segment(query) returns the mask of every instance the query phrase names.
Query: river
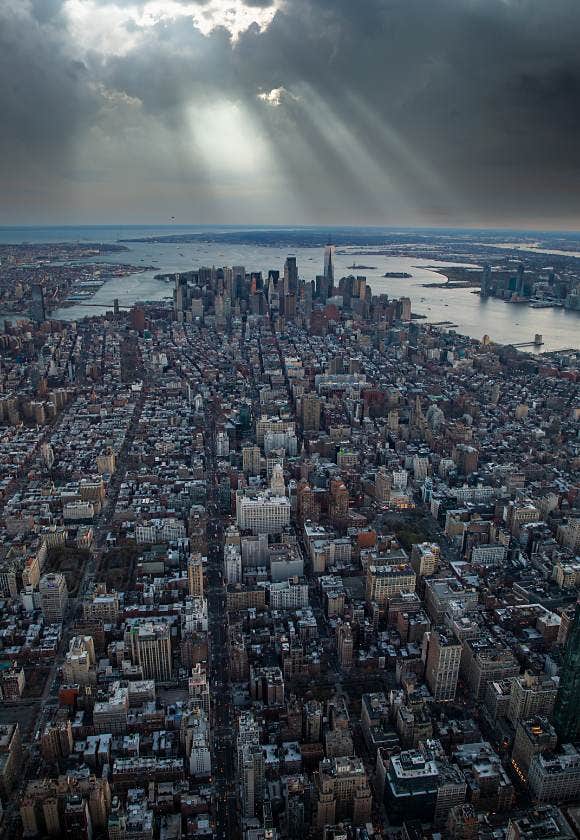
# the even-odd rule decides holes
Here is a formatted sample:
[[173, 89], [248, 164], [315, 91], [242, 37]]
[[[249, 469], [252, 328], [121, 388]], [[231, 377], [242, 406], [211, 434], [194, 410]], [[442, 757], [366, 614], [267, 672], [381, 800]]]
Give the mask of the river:
[[[459, 333], [480, 339], [486, 334], [499, 343], [531, 342], [537, 332], [543, 335], [544, 345], [540, 348], [525, 348], [531, 352], [547, 351], [580, 346], [580, 313], [559, 308], [532, 309], [525, 305], [509, 304], [494, 298], [482, 299], [470, 289], [423, 288], [423, 284], [441, 281], [442, 277], [434, 268], [443, 270], [449, 263], [405, 257], [372, 255], [354, 256], [348, 253], [337, 253], [335, 260], [335, 278], [354, 273], [365, 275], [374, 294], [385, 293], [392, 297], [408, 296], [411, 300], [413, 312], [425, 316], [429, 322], [451, 322]], [[323, 270], [323, 249], [303, 247], [293, 249], [255, 245], [201, 242], [191, 243], [127, 243], [128, 251], [108, 255], [102, 259], [106, 262], [123, 262], [134, 265], [154, 265], [154, 269], [107, 281], [90, 300], [91, 306], [80, 304], [55, 310], [53, 317], [71, 320], [102, 313], [112, 308], [113, 299], [118, 298], [121, 305], [130, 305], [140, 300], [168, 300], [172, 298], [172, 285], [155, 279], [155, 274], [189, 270], [205, 265], [225, 266], [242, 265], [249, 271], [282, 270], [288, 252], [296, 255], [300, 276], [309, 281]], [[159, 233], [186, 232], [193, 229], [122, 228], [113, 226], [92, 228], [46, 228], [0, 229], [0, 242], [55, 242], [70, 241], [115, 242], [122, 238], [147, 236]], [[413, 276], [409, 279], [383, 278], [385, 272], [407, 272]], [[353, 262], [374, 267], [351, 270]]]

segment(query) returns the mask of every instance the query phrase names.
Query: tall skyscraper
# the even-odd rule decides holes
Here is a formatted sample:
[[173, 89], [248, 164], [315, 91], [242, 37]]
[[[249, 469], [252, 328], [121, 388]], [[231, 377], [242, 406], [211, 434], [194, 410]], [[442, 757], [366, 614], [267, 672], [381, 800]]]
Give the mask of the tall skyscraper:
[[288, 256], [285, 262], [284, 269], [284, 290], [286, 294], [296, 294], [298, 287], [298, 273], [296, 257], [292, 256]]
[[68, 601], [68, 594], [66, 582], [64, 575], [60, 573], [48, 573], [41, 578], [39, 584], [39, 590], [43, 615], [47, 623], [60, 623], [64, 618]]
[[31, 319], [37, 323], [43, 323], [46, 317], [44, 295], [43, 289], [41, 285], [36, 284], [31, 287], [31, 299], [30, 313]]
[[451, 634], [445, 635], [437, 629], [425, 634], [424, 647], [424, 655], [426, 667], [425, 675], [427, 683], [436, 701], [450, 701], [454, 699], [458, 680], [462, 648], [461, 643]]
[[490, 292], [491, 280], [492, 275], [491, 266], [486, 262], [483, 268], [481, 281], [480, 292], [481, 297], [488, 297]]
[[330, 243], [326, 245], [324, 255], [324, 276], [328, 283], [329, 290], [332, 290], [334, 282], [334, 258], [335, 246]]
[[303, 396], [301, 402], [302, 423], [304, 431], [318, 431], [320, 427], [321, 401], [315, 393], [308, 393]]
[[525, 269], [523, 264], [519, 264], [517, 272], [517, 281], [516, 292], [518, 296], [523, 296], [524, 292], [524, 275]]
[[354, 644], [352, 630], [350, 623], [341, 623], [337, 629], [337, 642], [338, 656], [341, 666], [347, 668], [352, 666], [353, 656], [353, 650]]
[[321, 302], [326, 303], [330, 291], [329, 287], [329, 283], [327, 279], [324, 275], [317, 275], [315, 283], [315, 296], [316, 300]]
[[264, 775], [264, 757], [262, 749], [259, 744], [244, 746], [243, 753], [243, 760], [241, 770], [242, 810], [245, 817], [251, 818], [256, 816], [258, 806], [263, 797]]
[[187, 277], [176, 273], [175, 278], [175, 305], [176, 317], [179, 322], [184, 321], [184, 314], [188, 307], [188, 288]]
[[172, 658], [170, 628], [168, 624], [162, 623], [145, 622], [133, 626], [126, 633], [126, 645], [129, 651], [133, 663], [141, 666], [144, 679], [152, 679], [163, 681], [171, 679], [172, 667]]
[[283, 468], [281, 464], [278, 463], [273, 466], [271, 481], [270, 482], [270, 489], [275, 496], [281, 497], [286, 495], [286, 489], [283, 472]]
[[188, 561], [188, 590], [190, 595], [194, 597], [202, 598], [204, 593], [203, 590], [203, 562], [201, 554], [197, 553], [191, 555]]
[[572, 742], [580, 735], [580, 704], [577, 700], [580, 696], [580, 602], [577, 602], [573, 621], [565, 648], [560, 679], [560, 684], [554, 712], [554, 725], [560, 739]]

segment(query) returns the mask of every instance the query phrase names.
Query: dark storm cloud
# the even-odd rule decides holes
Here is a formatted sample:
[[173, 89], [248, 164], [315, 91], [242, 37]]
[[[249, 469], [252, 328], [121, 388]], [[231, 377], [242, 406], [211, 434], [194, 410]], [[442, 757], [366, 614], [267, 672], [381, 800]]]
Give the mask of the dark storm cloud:
[[2, 160], [0, 174], [16, 174], [15, 167], [29, 168], [37, 163], [46, 164], [65, 157], [79, 131], [91, 124], [99, 105], [86, 65], [75, 49], [67, 40], [58, 26], [53, 26], [52, 22], [60, 13], [59, 3], [53, 2], [29, 4], [20, 0], [8, 0], [0, 5], [0, 156]]
[[[572, 186], [580, 168], [580, 14], [576, 0], [368, 0], [286, 0], [267, 28], [251, 27], [234, 40], [224, 27], [203, 36], [188, 15], [140, 28], [140, 42], [124, 55], [78, 54], [77, 45], [50, 21], [60, 14], [57, 0], [35, 1], [31, 8], [32, 27], [24, 26], [26, 15], [8, 11], [8, 29], [0, 19], [0, 70], [7, 71], [15, 60], [23, 75], [15, 90], [2, 71], [0, 85], [0, 107], [12, 118], [7, 137], [42, 152], [44, 130], [55, 143], [62, 134], [75, 138], [92, 118], [97, 119], [99, 86], [141, 103], [143, 120], [148, 115], [178, 130], [189, 118], [192, 105], [224, 100], [240, 103], [270, 142], [286, 180], [321, 209], [348, 197], [362, 221], [380, 211], [381, 201], [371, 193], [377, 170], [393, 183], [393, 196], [417, 209], [440, 207], [443, 220], [472, 222], [574, 218], [580, 203], [580, 188]], [[119, 104], [108, 130], [122, 129], [123, 111]], [[246, 0], [247, 7], [269, 7], [272, 0]], [[136, 4], [117, 0], [116, 6]]]
[[421, 153], [422, 158], [441, 168], [452, 180], [465, 169], [509, 159], [517, 166], [535, 163], [558, 169], [578, 164], [578, 130], [573, 124], [579, 106], [577, 81], [580, 70], [580, 58], [576, 47], [580, 33], [580, 15], [574, 3], [511, 2], [445, 0], [436, 4], [415, 0], [361, 4], [332, 0], [293, 3], [289, 14], [278, 15], [265, 36], [250, 33], [242, 38], [239, 48], [264, 80], [270, 67], [274, 70], [273, 84], [291, 87], [306, 82], [327, 102], [337, 117], [366, 131], [348, 102], [359, 101]]
[[161, 22], [148, 30], [146, 38], [139, 48], [124, 56], [110, 58], [103, 63], [99, 58], [95, 70], [112, 89], [119, 90], [139, 99], [147, 110], [154, 114], [178, 116], [181, 109], [200, 96], [215, 96], [221, 93], [229, 94], [236, 88], [235, 75], [233, 70], [231, 37], [228, 31], [219, 26], [206, 36], [202, 34], [190, 18], [181, 18], [174, 22]]

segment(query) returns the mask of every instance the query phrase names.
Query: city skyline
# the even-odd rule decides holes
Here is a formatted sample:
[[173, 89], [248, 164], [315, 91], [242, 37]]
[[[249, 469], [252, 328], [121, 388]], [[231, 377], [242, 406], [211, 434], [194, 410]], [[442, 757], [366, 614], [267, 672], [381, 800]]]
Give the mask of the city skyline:
[[326, 0], [250, 0], [243, 2], [155, 0], [49, 0], [6, 1], [0, 10], [3, 39], [0, 103], [2, 110], [0, 186], [9, 199], [1, 205], [0, 224], [13, 224], [122, 222], [252, 222], [542, 228], [577, 229], [579, 193], [574, 185], [579, 159], [577, 100], [580, 78], [576, 47], [580, 30], [580, 15], [571, 0], [512, 2], [381, 3], [375, 0], [362, 5]]
[[[119, 242], [0, 245], [2, 305], [12, 312], [0, 340], [0, 634], [0, 831], [14, 840], [49, 836], [157, 840], [437, 840], [572, 840], [580, 821], [580, 707], [574, 702], [580, 663], [579, 349], [545, 349], [542, 333], [509, 343], [462, 334], [450, 320], [430, 322], [414, 311], [407, 275], [384, 274], [405, 293], [387, 294], [345, 258], [333, 244], [293, 254], [271, 247], [266, 270], [241, 259], [154, 275], [162, 296], [93, 304], [101, 288], [109, 298], [142, 273], [134, 263], [101, 262], [127, 249]], [[442, 238], [445, 248], [466, 247], [496, 258], [475, 270], [456, 256], [449, 283], [486, 306], [529, 312], [531, 325], [541, 323], [537, 308], [574, 318], [580, 308], [577, 256], [560, 254], [548, 270], [541, 252], [521, 259], [484, 241]]]

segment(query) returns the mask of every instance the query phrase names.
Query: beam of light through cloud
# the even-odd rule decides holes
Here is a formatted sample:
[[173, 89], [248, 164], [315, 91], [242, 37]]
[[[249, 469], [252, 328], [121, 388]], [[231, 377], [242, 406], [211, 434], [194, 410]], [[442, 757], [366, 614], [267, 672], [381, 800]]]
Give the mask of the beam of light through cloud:
[[297, 99], [301, 107], [319, 127], [328, 144], [332, 147], [342, 162], [342, 178], [347, 173], [361, 185], [361, 195], [366, 197], [367, 213], [376, 214], [377, 218], [384, 219], [393, 203], [409, 209], [411, 205], [402, 185], [398, 184], [394, 176], [395, 168], [392, 160], [386, 159], [378, 160], [375, 155], [370, 154], [366, 144], [362, 142], [355, 124], [340, 118], [328, 103], [310, 86], [306, 90], [301, 89]]
[[[206, 191], [211, 194], [211, 202], [215, 215], [211, 218], [222, 218], [233, 212], [240, 218], [249, 216], [259, 221], [262, 207], [267, 207], [275, 201], [278, 186], [275, 157], [265, 135], [240, 103], [223, 101], [202, 106], [194, 104], [188, 110], [190, 133], [190, 161], [184, 165], [198, 174], [190, 186], [192, 200]], [[200, 183], [199, 173], [203, 173], [204, 183]]]
[[[118, 208], [118, 184], [136, 200], [133, 213], [127, 200], [123, 210], [131, 219], [158, 202], [186, 204], [194, 193], [203, 212], [213, 195], [235, 194], [219, 221], [236, 221], [236, 214], [290, 223], [289, 208], [301, 216], [293, 221], [428, 223], [489, 223], [570, 226], [577, 218], [580, 159], [580, 61], [577, 48], [580, 32], [577, 0], [443, 0], [437, 4], [425, 0], [217, 0], [0, 0], [0, 189], [14, 199], [0, 208], [3, 221], [27, 219], [37, 191], [38, 219], [49, 220], [57, 204], [74, 219], [76, 205], [89, 213], [91, 178], [101, 217], [106, 214], [107, 198]], [[245, 128], [236, 135], [228, 126], [236, 121]]]
[[345, 90], [345, 97], [355, 117], [354, 123], [358, 128], [358, 133], [376, 144], [376, 148], [384, 150], [384, 157], [395, 167], [402, 165], [417, 182], [421, 187], [437, 195], [448, 194], [449, 186], [444, 180], [425, 159], [415, 152], [410, 142], [403, 139], [393, 124], [384, 118], [380, 119], [376, 113], [362, 98], [356, 95], [351, 90]]

